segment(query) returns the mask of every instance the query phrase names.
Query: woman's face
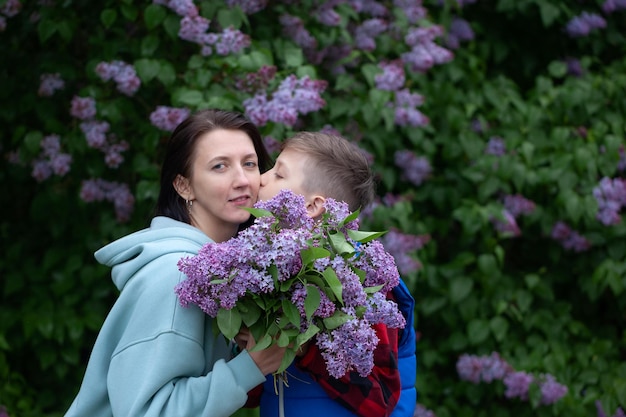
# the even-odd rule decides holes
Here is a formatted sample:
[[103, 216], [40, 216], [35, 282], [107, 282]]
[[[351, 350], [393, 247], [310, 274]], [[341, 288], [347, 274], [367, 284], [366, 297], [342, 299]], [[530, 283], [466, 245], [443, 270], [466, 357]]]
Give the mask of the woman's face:
[[251, 138], [244, 131], [218, 129], [205, 134], [197, 140], [190, 179], [179, 177], [189, 194], [181, 193], [181, 188], [176, 187], [182, 197], [193, 201], [190, 211], [191, 224], [201, 230], [216, 242], [224, 241], [235, 235], [238, 226], [249, 218], [250, 214], [240, 207], [251, 207], [257, 200], [260, 183], [260, 174], [257, 155]]

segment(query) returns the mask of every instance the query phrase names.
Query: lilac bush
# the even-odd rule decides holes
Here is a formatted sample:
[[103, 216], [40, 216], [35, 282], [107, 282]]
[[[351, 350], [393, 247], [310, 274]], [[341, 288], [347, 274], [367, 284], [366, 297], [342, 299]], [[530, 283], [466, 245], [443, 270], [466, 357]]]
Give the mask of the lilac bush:
[[[302, 129], [333, 131], [356, 142], [373, 166], [378, 182], [378, 202], [362, 211], [359, 228], [390, 231], [381, 240], [416, 299], [419, 404], [414, 415], [591, 415], [624, 410], [623, 317], [626, 282], [622, 185], [626, 166], [623, 93], [626, 89], [625, 4], [620, 0], [568, 2], [457, 0], [316, 0], [292, 1], [184, 0], [72, 2], [0, 0], [0, 49], [3, 59], [0, 81], [0, 130], [5, 213], [0, 228], [6, 255], [0, 266], [2, 278], [0, 324], [0, 400], [10, 415], [53, 416], [66, 407], [81, 378], [86, 354], [115, 295], [106, 270], [94, 262], [92, 253], [111, 240], [146, 226], [158, 194], [160, 157], [169, 133], [193, 110], [210, 107], [239, 110], [259, 124], [265, 141], [274, 155], [285, 138]], [[455, 365], [461, 355], [483, 356], [495, 352], [516, 368], [505, 384], [497, 365], [477, 385], [460, 378]], [[356, 280], [345, 281], [354, 300], [360, 300]], [[328, 301], [320, 299], [319, 314], [332, 314]], [[302, 314], [303, 288], [292, 298]], [[267, 289], [267, 276], [248, 276]], [[293, 266], [282, 259], [285, 274]]]

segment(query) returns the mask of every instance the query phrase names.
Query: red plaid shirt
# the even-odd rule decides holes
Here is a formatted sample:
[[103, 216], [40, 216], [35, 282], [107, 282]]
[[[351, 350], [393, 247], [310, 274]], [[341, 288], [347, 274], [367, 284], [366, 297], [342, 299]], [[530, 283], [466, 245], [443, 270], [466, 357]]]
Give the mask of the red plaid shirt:
[[[330, 376], [326, 368], [326, 364], [316, 344], [310, 343], [308, 350], [304, 356], [295, 360], [295, 365], [300, 369], [309, 373], [314, 380], [319, 384], [330, 397], [360, 417], [386, 417], [390, 416], [399, 398], [401, 389], [400, 375], [398, 368], [398, 330], [388, 328], [384, 325], [380, 324], [374, 326], [379, 342], [374, 352], [374, 368], [368, 377], [361, 377], [357, 372], [351, 371], [339, 379]], [[263, 384], [248, 392], [247, 407], [255, 407], [259, 405]]]

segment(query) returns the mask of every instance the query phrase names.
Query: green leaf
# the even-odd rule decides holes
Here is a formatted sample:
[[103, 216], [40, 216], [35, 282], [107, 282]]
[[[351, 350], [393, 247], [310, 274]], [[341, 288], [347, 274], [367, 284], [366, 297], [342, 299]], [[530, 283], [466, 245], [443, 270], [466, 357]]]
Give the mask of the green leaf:
[[287, 318], [292, 324], [298, 328], [300, 327], [300, 313], [297, 307], [289, 300], [283, 298], [282, 302], [282, 306], [283, 312]]
[[289, 68], [296, 68], [301, 66], [303, 62], [303, 54], [301, 48], [290, 47], [286, 47], [283, 52], [284, 52], [285, 65]]
[[335, 272], [331, 267], [327, 267], [323, 273], [324, 278], [327, 282], [328, 286], [341, 304], [343, 304], [342, 291], [343, 287]]
[[139, 59], [134, 62], [134, 66], [140, 79], [141, 79], [142, 83], [146, 83], [150, 81], [159, 74], [161, 67], [159, 61], [152, 59]]
[[483, 319], [473, 319], [468, 323], [467, 328], [468, 338], [471, 344], [476, 345], [480, 344], [486, 340], [489, 335], [490, 331], [489, 323]]
[[323, 322], [326, 329], [331, 330], [335, 329], [339, 327], [353, 318], [352, 316], [345, 313], [341, 311], [336, 311], [331, 317], [323, 318]]
[[544, 27], [550, 26], [560, 15], [560, 11], [558, 7], [554, 5], [550, 2], [544, 1], [538, 1], [537, 4], [539, 5], [541, 17]]
[[170, 62], [161, 59], [160, 64], [160, 68], [157, 77], [166, 87], [172, 84], [176, 81], [176, 72], [173, 66]]
[[165, 8], [159, 5], [155, 4], [150, 4], [145, 8], [144, 13], [144, 21], [148, 30], [153, 29], [162, 23], [167, 15]]
[[217, 323], [219, 328], [221, 332], [226, 338], [231, 339], [235, 337], [241, 328], [242, 320], [241, 316], [237, 309], [234, 308], [230, 310], [220, 309], [217, 315]]
[[450, 298], [452, 303], [457, 303], [466, 298], [471, 291], [473, 287], [473, 282], [471, 278], [461, 276], [453, 279], [450, 284]]
[[321, 296], [320, 291], [318, 287], [313, 285], [307, 285], [306, 287], [307, 295], [305, 299], [305, 314], [308, 321], [320, 305], [321, 301]]
[[185, 88], [178, 88], [172, 95], [172, 101], [177, 105], [188, 105], [193, 106], [197, 105], [203, 101], [203, 95], [201, 91]]
[[258, 218], [263, 217], [274, 217], [274, 215], [269, 211], [268, 210], [251, 207], [243, 207], [241, 208], [251, 213], [253, 216]]
[[39, 38], [41, 43], [45, 43], [57, 30], [57, 24], [51, 20], [46, 18], [46, 19], [41, 19], [37, 27], [38, 31]]
[[310, 324], [305, 333], [302, 333], [297, 336], [296, 341], [297, 347], [300, 347], [318, 333], [319, 333], [320, 329], [319, 327], [314, 324]]
[[243, 323], [248, 327], [252, 326], [252, 325], [258, 321], [261, 316], [262, 312], [261, 308], [257, 304], [253, 302], [248, 302], [239, 304], [239, 309]]
[[290, 343], [291, 341], [289, 335], [285, 332], [280, 332], [278, 337], [276, 341], [276, 344], [280, 347], [287, 347]]
[[361, 231], [357, 230], [348, 229], [347, 233], [350, 238], [361, 243], [366, 243], [370, 241], [378, 238], [387, 233], [386, 231], [378, 232]]
[[507, 330], [508, 332], [509, 325], [507, 320], [500, 316], [496, 316], [490, 320], [489, 324], [491, 331], [496, 339], [500, 342], [504, 341], [507, 335]]
[[141, 56], [152, 56], [158, 48], [160, 44], [159, 37], [154, 35], [148, 35], [142, 39], [141, 44]]
[[366, 64], [361, 67], [361, 71], [365, 78], [365, 79], [370, 87], [373, 88], [375, 85], [375, 76], [382, 73], [382, 71], [377, 65], [371, 64]]
[[353, 246], [347, 241], [345, 235], [339, 231], [334, 233], [329, 233], [328, 238], [330, 242], [332, 247], [335, 251], [335, 252], [339, 254], [352, 253], [355, 251]]
[[110, 28], [113, 24], [117, 18], [117, 12], [113, 9], [104, 9], [100, 14], [100, 19], [102, 23], [106, 28]]
[[330, 256], [330, 252], [326, 249], [319, 247], [311, 247], [301, 250], [300, 253], [303, 265], [308, 265], [312, 263], [317, 259], [326, 258]]
[[[285, 371], [291, 364], [295, 358], [296, 354], [296, 350], [294, 349], [287, 349], [283, 357], [280, 365], [276, 373], [280, 374], [281, 373]], [[283, 383], [282, 381], [278, 381], [278, 383]]]
[[127, 20], [131, 21], [135, 21], [137, 17], [139, 12], [138, 13], [137, 7], [134, 6], [129, 4], [124, 4], [122, 5], [121, 6], [121, 10], [122, 14]]

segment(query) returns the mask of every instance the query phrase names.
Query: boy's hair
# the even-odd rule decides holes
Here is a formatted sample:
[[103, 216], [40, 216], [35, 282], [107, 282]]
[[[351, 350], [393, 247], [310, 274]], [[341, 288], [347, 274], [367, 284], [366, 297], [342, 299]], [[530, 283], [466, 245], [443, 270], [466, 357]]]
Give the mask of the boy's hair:
[[346, 202], [352, 212], [364, 208], [374, 201], [375, 193], [375, 181], [367, 159], [363, 151], [356, 145], [337, 135], [319, 132], [311, 132], [303, 131], [296, 134], [283, 143], [282, 150], [290, 149], [298, 151], [307, 155], [309, 159], [303, 168], [305, 179], [302, 185], [305, 192], [322, 194], [324, 197]]

